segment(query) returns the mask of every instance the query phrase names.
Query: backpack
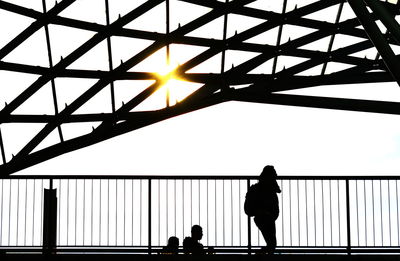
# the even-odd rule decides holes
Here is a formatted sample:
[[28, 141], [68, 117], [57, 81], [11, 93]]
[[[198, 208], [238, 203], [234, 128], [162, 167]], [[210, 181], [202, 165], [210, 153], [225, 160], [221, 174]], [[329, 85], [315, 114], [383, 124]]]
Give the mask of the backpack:
[[244, 210], [247, 216], [255, 216], [259, 208], [259, 196], [258, 189], [259, 191], [258, 184], [253, 184], [248, 190], [246, 194], [244, 205]]

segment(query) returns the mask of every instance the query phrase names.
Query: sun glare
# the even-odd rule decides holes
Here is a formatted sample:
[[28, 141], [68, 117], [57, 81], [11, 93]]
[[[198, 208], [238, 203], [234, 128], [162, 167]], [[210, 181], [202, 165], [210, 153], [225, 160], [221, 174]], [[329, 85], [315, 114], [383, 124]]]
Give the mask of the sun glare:
[[159, 67], [157, 73], [162, 84], [158, 91], [159, 92], [163, 93], [163, 95], [166, 99], [166, 107], [174, 105], [182, 100], [189, 95], [187, 88], [184, 86], [189, 83], [181, 79], [175, 72], [179, 64], [177, 63], [171, 63]]
[[169, 75], [173, 75], [175, 70], [176, 70], [179, 65], [180, 64], [174, 63], [170, 63], [168, 64], [164, 64], [160, 66], [157, 69], [157, 74], [161, 77], [168, 77]]

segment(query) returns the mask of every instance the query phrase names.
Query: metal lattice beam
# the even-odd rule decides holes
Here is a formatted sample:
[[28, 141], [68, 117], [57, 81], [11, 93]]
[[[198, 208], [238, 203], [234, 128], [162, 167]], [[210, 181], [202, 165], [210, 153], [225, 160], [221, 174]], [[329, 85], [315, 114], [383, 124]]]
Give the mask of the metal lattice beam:
[[[0, 9], [36, 20], [13, 39], [0, 48], [0, 70], [35, 75], [39, 77], [0, 111], [0, 125], [12, 123], [45, 123], [45, 126], [7, 162], [8, 153], [3, 141], [6, 137], [0, 133], [0, 146], [3, 163], [0, 167], [0, 175], [7, 175], [68, 152], [85, 147], [169, 118], [227, 101], [242, 101], [295, 106], [392, 114], [400, 114], [400, 103], [391, 102], [281, 94], [276, 92], [326, 85], [390, 82], [400, 82], [398, 56], [390, 46], [399, 46], [400, 28], [395, 18], [399, 13], [398, 5], [372, 0], [321, 0], [289, 11], [284, 0], [280, 13], [251, 7], [254, 0], [232, 0], [223, 2], [215, 0], [179, 0], [188, 4], [209, 8], [210, 11], [173, 30], [170, 25], [170, 0], [149, 0], [113, 22], [110, 21], [109, 2], [105, 0], [106, 24], [97, 24], [66, 17], [61, 13], [80, 0], [63, 0], [47, 11], [44, 1], [42, 12], [0, 0]], [[134, 110], [162, 87], [166, 80], [154, 71], [145, 72], [133, 71], [134, 67], [162, 48], [167, 50], [167, 64], [170, 58], [170, 48], [171, 44], [182, 44], [206, 49], [178, 66], [170, 75], [202, 86], [178, 103], [171, 105], [167, 96], [166, 108], [140, 112]], [[51, 36], [48, 25], [59, 25], [95, 33], [92, 37], [57, 63], [53, 65]], [[41, 28], [45, 29], [49, 66], [37, 66], [3, 60]], [[55, 80], [63, 78], [88, 79], [98, 80], [90, 88], [61, 110], [58, 105]], [[15, 110], [47, 84], [51, 84], [55, 112], [48, 115], [26, 114], [15, 114]], [[160, 5], [165, 5], [166, 18], [165, 33], [125, 28], [126, 25]], [[113, 36], [154, 41], [149, 46], [133, 55], [118, 65], [113, 64]], [[69, 67], [104, 40], [107, 44], [108, 70], [73, 69]], [[115, 83], [121, 80], [153, 80], [145, 89], [118, 108], [115, 103]], [[91, 99], [110, 85], [110, 105], [112, 109], [110, 113], [74, 113]], [[62, 124], [73, 123], [101, 122], [92, 132], [69, 140], [63, 140]], [[228, 38], [227, 32], [231, 14], [260, 19], [260, 23]], [[220, 39], [187, 35], [218, 18], [225, 20]], [[192, 69], [209, 60], [221, 53], [220, 73], [188, 73]], [[252, 53], [254, 57], [231, 68], [225, 65], [228, 50]], [[288, 25], [304, 27], [313, 31], [290, 41], [283, 41], [282, 33]], [[256, 43], [251, 41], [252, 38], [278, 28], [276, 44]], [[334, 20], [330, 22], [313, 19], [308, 16], [331, 7], [337, 7]], [[60, 142], [36, 151], [37, 146], [57, 128], [60, 136]], [[333, 46], [339, 34], [359, 38], [359, 42], [343, 45], [334, 50]], [[288, 68], [279, 69], [277, 63], [285, 56], [306, 59]], [[303, 47], [329, 36], [329, 44], [322, 50], [311, 50]], [[373, 59], [357, 57], [353, 54], [375, 47], [380, 55]], [[250, 72], [268, 61], [273, 61], [272, 71], [259, 74]], [[333, 62], [344, 64], [350, 68], [331, 73], [327, 73], [327, 66]], [[356, 15], [346, 19], [341, 19], [344, 5], [350, 5]], [[388, 34], [383, 35], [375, 25], [378, 19], [388, 28]], [[323, 67], [318, 75], [302, 75], [308, 70], [317, 66]], [[248, 85], [237, 89], [235, 85]], [[373, 12], [366, 9], [367, 4]]]

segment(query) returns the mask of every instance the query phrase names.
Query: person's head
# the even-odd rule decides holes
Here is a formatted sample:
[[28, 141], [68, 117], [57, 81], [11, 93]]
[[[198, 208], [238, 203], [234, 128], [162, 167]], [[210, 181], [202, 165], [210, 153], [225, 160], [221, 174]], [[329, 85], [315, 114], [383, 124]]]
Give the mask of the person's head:
[[171, 236], [168, 240], [168, 245], [169, 247], [178, 248], [179, 246], [179, 239], [177, 237], [173, 236]]
[[191, 234], [193, 239], [197, 240], [201, 240], [203, 235], [202, 227], [198, 225], [193, 225], [191, 229]]
[[264, 167], [262, 173], [260, 175], [259, 180], [262, 181], [274, 179], [276, 179], [277, 175], [276, 170], [275, 172], [274, 166], [270, 165], [268, 165]]

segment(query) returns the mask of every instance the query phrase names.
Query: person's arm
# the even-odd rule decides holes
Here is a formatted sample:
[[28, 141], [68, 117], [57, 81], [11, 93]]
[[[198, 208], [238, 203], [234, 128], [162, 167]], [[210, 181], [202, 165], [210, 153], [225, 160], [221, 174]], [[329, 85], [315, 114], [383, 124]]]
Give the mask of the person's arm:
[[275, 181], [275, 192], [277, 193], [281, 193], [281, 190], [276, 180]]

